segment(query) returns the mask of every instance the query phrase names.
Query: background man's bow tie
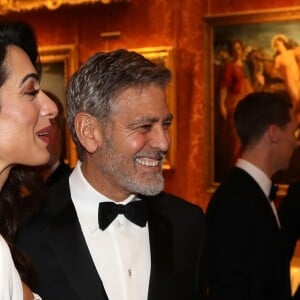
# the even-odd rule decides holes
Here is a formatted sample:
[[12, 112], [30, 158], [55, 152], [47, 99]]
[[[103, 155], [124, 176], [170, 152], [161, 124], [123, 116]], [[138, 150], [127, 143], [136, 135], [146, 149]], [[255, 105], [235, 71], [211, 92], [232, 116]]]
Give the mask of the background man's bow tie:
[[100, 229], [105, 230], [110, 224], [117, 216], [118, 214], [122, 214], [129, 220], [142, 228], [146, 225], [148, 213], [147, 212], [147, 200], [135, 200], [137, 201], [132, 201], [127, 204], [128, 205], [116, 204], [113, 202], [105, 202], [99, 203], [98, 216], [99, 225]]

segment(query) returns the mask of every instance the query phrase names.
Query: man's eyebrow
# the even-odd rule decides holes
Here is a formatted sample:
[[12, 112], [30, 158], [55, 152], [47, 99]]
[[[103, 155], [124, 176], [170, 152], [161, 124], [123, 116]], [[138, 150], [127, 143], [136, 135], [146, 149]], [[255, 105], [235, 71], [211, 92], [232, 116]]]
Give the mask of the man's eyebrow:
[[144, 116], [142, 117], [141, 117], [133, 121], [132, 121], [130, 125], [133, 126], [134, 126], [145, 123], [153, 123], [158, 121], [160, 119], [153, 117], [148, 116]]
[[[149, 123], [154, 123], [159, 122], [159, 118], [155, 117], [147, 116], [143, 116], [139, 118], [135, 120], [134, 120], [128, 124], [129, 127], [133, 127], [138, 126], [142, 124]], [[163, 122], [167, 122], [172, 121], [173, 117], [170, 113], [163, 121]]]
[[31, 74], [27, 74], [21, 81], [19, 87], [20, 88], [24, 83], [25, 82], [30, 78], [32, 78], [38, 81], [39, 81], [39, 77], [38, 74], [34, 73], [29, 73]]

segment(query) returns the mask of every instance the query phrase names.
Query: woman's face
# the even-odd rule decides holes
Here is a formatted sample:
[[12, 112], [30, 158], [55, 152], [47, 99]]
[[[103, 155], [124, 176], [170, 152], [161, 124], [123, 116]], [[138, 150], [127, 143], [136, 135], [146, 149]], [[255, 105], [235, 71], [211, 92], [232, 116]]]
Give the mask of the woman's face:
[[284, 40], [282, 40], [278, 38], [278, 40], [277, 38], [274, 42], [274, 48], [277, 52], [281, 53], [282, 51], [282, 50], [286, 49], [285, 45], [283, 41]]
[[46, 163], [50, 157], [47, 148], [49, 141], [48, 132], [51, 125], [50, 119], [54, 118], [57, 113], [56, 105], [40, 89], [40, 83], [37, 73], [28, 56], [21, 48], [14, 46], [9, 46], [7, 55], [5, 61], [8, 77], [0, 89], [0, 168], [11, 166], [16, 164], [33, 165], [38, 165]]
[[243, 48], [240, 42], [235, 42], [233, 46], [233, 54], [234, 58], [241, 58], [243, 55]]

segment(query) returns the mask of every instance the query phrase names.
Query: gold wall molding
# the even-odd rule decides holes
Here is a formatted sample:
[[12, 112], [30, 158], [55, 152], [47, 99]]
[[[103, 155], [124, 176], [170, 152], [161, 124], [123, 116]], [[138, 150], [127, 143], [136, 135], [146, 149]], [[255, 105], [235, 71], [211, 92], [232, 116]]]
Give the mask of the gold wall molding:
[[108, 4], [114, 2], [128, 2], [131, 0], [0, 0], [0, 14], [2, 15], [6, 14], [10, 12], [17, 12], [33, 10], [41, 8], [46, 8], [52, 10], [54, 10], [58, 8], [62, 5], [76, 5], [88, 3], [94, 3], [98, 2], [99, 3]]

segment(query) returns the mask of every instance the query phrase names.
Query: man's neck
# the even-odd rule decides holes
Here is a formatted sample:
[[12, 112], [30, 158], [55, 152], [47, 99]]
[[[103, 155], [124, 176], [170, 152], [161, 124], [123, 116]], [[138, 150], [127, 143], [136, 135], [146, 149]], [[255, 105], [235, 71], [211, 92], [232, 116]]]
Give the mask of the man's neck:
[[241, 158], [251, 163], [261, 170], [262, 171], [270, 178], [273, 176], [274, 172], [273, 168], [270, 165], [270, 157], [266, 156], [265, 153], [258, 151], [246, 151], [242, 153]]

